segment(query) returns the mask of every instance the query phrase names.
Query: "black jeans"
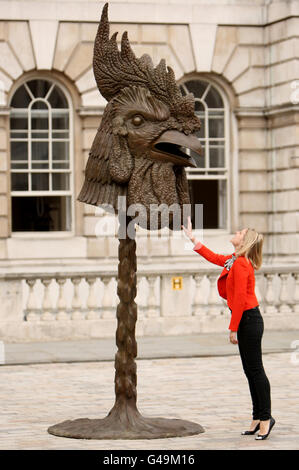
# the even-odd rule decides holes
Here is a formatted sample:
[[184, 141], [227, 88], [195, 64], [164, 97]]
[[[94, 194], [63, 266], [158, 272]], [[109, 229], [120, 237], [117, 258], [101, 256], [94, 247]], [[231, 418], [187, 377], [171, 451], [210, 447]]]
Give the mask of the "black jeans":
[[237, 335], [239, 351], [244, 371], [248, 381], [252, 401], [253, 409], [252, 415], [254, 420], [267, 420], [271, 418], [271, 407], [270, 384], [264, 369], [262, 359], [262, 337], [264, 330], [264, 322], [258, 306], [244, 311], [238, 328]]

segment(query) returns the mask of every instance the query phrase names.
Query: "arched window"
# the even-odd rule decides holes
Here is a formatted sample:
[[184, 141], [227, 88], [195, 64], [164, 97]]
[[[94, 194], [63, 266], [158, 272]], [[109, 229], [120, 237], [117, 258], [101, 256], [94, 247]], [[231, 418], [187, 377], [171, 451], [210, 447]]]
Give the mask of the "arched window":
[[11, 170], [12, 222], [12, 231], [70, 231], [72, 227], [72, 165], [70, 132], [71, 128], [70, 123], [71, 116], [69, 103], [60, 86], [49, 80], [35, 79], [26, 82], [16, 90], [11, 100], [10, 129]]
[[193, 228], [202, 228], [200, 227], [195, 227], [195, 204], [203, 204], [203, 228], [214, 229], [228, 229], [228, 199], [227, 195], [228, 187], [228, 143], [229, 133], [228, 129], [227, 108], [221, 95], [217, 88], [206, 80], [195, 80], [185, 81], [180, 87], [183, 94], [193, 92], [195, 99], [195, 111], [201, 121], [201, 129], [197, 134], [203, 148], [203, 155], [199, 161], [199, 168], [186, 168], [192, 206], [191, 219]]

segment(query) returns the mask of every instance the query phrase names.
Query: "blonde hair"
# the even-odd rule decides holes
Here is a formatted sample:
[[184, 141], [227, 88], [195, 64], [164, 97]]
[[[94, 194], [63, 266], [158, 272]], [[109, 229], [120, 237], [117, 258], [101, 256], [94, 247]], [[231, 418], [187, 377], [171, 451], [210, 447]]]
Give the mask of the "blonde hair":
[[254, 229], [248, 228], [244, 236], [243, 241], [239, 247], [235, 251], [237, 257], [242, 256], [250, 260], [255, 270], [259, 270], [262, 264], [262, 253], [264, 237], [255, 230]]

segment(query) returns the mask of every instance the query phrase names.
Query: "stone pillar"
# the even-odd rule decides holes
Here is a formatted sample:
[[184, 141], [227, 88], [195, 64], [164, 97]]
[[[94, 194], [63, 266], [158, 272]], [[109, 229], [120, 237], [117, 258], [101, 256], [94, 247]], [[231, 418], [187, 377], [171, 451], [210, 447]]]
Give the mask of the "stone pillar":
[[[0, 102], [0, 258], [6, 258], [6, 248], [5, 239], [10, 235], [9, 200], [9, 196], [8, 198], [10, 183], [9, 185], [8, 166], [8, 141], [7, 137], [8, 133], [8, 128], [9, 112], [7, 108], [1, 106]], [[1, 81], [0, 86], [1, 88]]]

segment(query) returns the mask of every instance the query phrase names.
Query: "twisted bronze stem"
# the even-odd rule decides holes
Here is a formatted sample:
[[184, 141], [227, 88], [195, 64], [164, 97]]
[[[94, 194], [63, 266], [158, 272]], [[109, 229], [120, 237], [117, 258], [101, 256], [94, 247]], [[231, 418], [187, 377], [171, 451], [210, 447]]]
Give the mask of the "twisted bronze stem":
[[204, 432], [203, 428], [198, 424], [180, 419], [151, 418], [142, 416], [137, 409], [137, 379], [135, 359], [137, 355], [137, 346], [135, 336], [135, 329], [137, 318], [137, 305], [134, 300], [137, 292], [136, 270], [137, 266], [136, 259], [136, 252], [135, 229], [133, 238], [129, 237], [127, 233], [129, 219], [126, 215], [126, 237], [119, 239], [119, 258], [117, 291], [120, 301], [117, 307], [117, 321], [116, 342], [118, 349], [115, 358], [115, 402], [113, 407], [105, 418], [99, 419], [80, 418], [72, 421], [68, 420], [50, 427], [48, 432], [57, 436], [87, 439], [149, 439], [192, 435]]
[[116, 315], [117, 319], [116, 342], [118, 350], [115, 356], [115, 405], [108, 415], [123, 413], [125, 407], [127, 413], [139, 415], [136, 405], [137, 397], [137, 381], [136, 364], [135, 359], [137, 355], [137, 345], [135, 337], [135, 328], [137, 320], [137, 305], [134, 300], [137, 293], [137, 278], [136, 274], [137, 266], [136, 253], [135, 228], [134, 231], [134, 238], [129, 237], [127, 230], [130, 219], [126, 215], [126, 237], [119, 239], [119, 243], [118, 254], [119, 258], [117, 291], [120, 301], [117, 307]]

